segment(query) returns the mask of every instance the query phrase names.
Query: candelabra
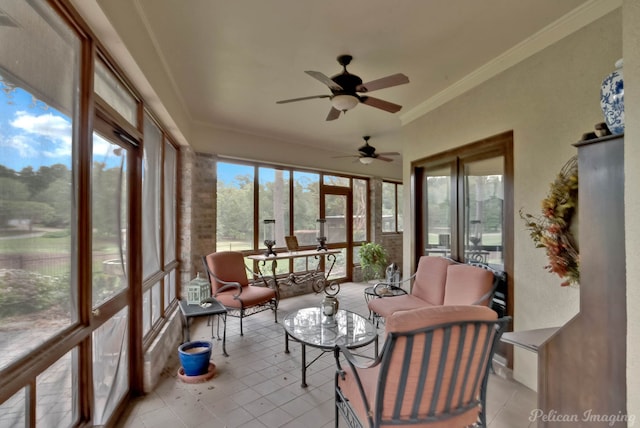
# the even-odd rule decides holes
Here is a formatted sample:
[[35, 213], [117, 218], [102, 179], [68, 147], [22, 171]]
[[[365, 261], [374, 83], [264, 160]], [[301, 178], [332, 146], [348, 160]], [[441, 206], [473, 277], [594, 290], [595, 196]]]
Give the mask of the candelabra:
[[276, 243], [275, 238], [275, 219], [266, 219], [262, 222], [264, 222], [264, 243], [267, 248], [265, 255], [268, 256], [273, 255], [277, 255], [273, 249]]
[[326, 219], [322, 218], [320, 218], [316, 220], [318, 225], [317, 234], [317, 238], [318, 244], [317, 249], [318, 251], [323, 250], [327, 251], [326, 243], [327, 239], [325, 235], [325, 231], [324, 226], [325, 228]]

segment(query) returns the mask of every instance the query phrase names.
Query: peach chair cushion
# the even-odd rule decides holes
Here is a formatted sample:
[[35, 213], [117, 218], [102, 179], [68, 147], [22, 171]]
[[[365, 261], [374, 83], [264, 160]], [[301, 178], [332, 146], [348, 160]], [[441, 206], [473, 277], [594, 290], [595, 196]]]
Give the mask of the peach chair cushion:
[[[237, 282], [246, 287], [249, 283], [244, 261], [244, 257], [241, 252], [226, 251], [209, 254], [205, 257], [210, 271], [217, 277], [224, 281]], [[212, 289], [214, 293], [224, 285], [218, 283], [214, 277], [211, 277]]]
[[249, 285], [243, 287], [240, 295], [237, 300], [233, 296], [237, 294], [237, 290], [229, 290], [219, 293], [215, 298], [227, 307], [236, 308], [255, 306], [276, 298], [276, 292], [272, 289], [273, 288]]
[[[494, 282], [494, 274], [488, 270], [478, 267], [462, 264], [455, 264], [448, 267], [444, 292], [444, 305], [470, 305], [475, 304], [488, 306], [490, 302], [490, 296], [487, 294], [492, 290]], [[480, 302], [478, 300], [484, 296], [487, 297]]]
[[[223, 281], [236, 282], [242, 285], [242, 291], [237, 300], [234, 296], [239, 293], [237, 288], [231, 288], [216, 295], [216, 299], [226, 306], [240, 308], [254, 306], [276, 298], [276, 292], [272, 288], [266, 287], [253, 286], [249, 283], [242, 253], [230, 251], [223, 251], [210, 254], [206, 256], [207, 264], [211, 272]], [[214, 295], [223, 285], [218, 282], [215, 277], [211, 277], [212, 291]]]
[[432, 305], [442, 305], [444, 301], [445, 291], [445, 284], [447, 277], [447, 269], [454, 261], [445, 258], [434, 256], [422, 256], [419, 260], [411, 293], [416, 297]]
[[368, 303], [368, 308], [380, 316], [386, 319], [394, 313], [400, 311], [404, 311], [432, 306], [434, 306], [411, 294], [396, 296], [371, 299]]
[[[478, 306], [456, 305], [452, 306], [434, 306], [405, 311], [396, 312], [387, 319], [386, 332], [403, 332], [455, 321], [492, 320], [498, 319], [496, 312], [486, 307]], [[344, 396], [348, 398], [352, 407], [361, 420], [367, 424], [365, 406], [356, 383], [354, 375], [349, 366], [347, 366], [345, 380], [339, 377], [338, 384], [343, 392]], [[388, 367], [387, 387], [384, 403], [389, 403], [389, 408], [385, 407], [383, 411], [383, 417], [388, 417], [393, 410], [391, 407], [395, 400], [390, 394], [394, 391], [401, 392], [399, 383], [400, 373], [394, 372], [394, 367], [400, 367], [402, 360], [406, 357], [403, 353], [398, 351], [403, 349], [404, 343], [399, 343]], [[365, 394], [371, 406], [375, 402], [377, 391], [376, 387], [380, 373], [381, 364], [370, 368], [357, 369], [358, 375], [364, 387]], [[473, 424], [477, 420], [478, 409], [474, 408], [466, 412], [444, 421], [422, 425], [410, 425], [421, 427], [440, 428], [461, 427]], [[423, 336], [418, 336], [414, 344], [410, 372], [414, 373], [418, 371], [422, 365], [422, 353], [414, 350], [424, 345]], [[414, 397], [416, 387], [415, 376], [410, 376], [402, 392], [407, 397]], [[445, 380], [450, 379], [453, 373], [454, 353], [450, 361], [447, 361], [445, 368]], [[438, 355], [442, 345], [442, 337], [436, 337], [433, 344], [431, 355]], [[431, 388], [425, 388], [422, 402], [426, 412], [431, 399]], [[433, 382], [437, 373], [438, 361], [430, 361], [430, 370], [429, 379]], [[456, 397], [463, 393], [470, 398], [476, 395], [469, 385], [464, 392], [455, 391]], [[469, 355], [471, 351], [471, 334], [469, 340], [465, 341], [463, 355]], [[446, 396], [437, 402], [439, 408], [443, 407]], [[458, 334], [454, 333], [452, 339], [457, 341]], [[476, 361], [483, 356], [478, 355], [473, 357]], [[400, 338], [398, 342], [405, 342], [406, 338]], [[407, 407], [411, 406], [411, 401], [407, 399]]]

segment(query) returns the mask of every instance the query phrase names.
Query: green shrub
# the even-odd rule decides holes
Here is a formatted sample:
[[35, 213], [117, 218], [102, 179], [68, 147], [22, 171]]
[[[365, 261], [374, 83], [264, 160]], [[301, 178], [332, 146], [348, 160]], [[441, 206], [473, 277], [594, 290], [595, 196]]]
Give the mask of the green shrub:
[[365, 280], [384, 278], [385, 271], [387, 264], [387, 254], [385, 249], [379, 243], [370, 242], [362, 245], [359, 250], [360, 262], [362, 268], [363, 278]]
[[69, 309], [69, 280], [67, 275], [59, 277], [44, 275], [34, 272], [16, 269], [1, 269], [0, 274], [0, 317], [6, 317], [15, 315], [33, 313], [49, 309], [55, 306]]

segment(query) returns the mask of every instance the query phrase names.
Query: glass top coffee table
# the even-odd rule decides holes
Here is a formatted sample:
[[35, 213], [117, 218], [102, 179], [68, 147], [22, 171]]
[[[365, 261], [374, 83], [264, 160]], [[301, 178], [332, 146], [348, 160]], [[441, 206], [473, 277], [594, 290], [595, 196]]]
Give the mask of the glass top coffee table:
[[[366, 318], [356, 313], [345, 310], [339, 310], [334, 317], [326, 317], [319, 306], [300, 309], [290, 313], [284, 318], [283, 324], [285, 332], [285, 353], [289, 353], [289, 337], [301, 344], [302, 360], [302, 387], [306, 387], [306, 369], [325, 353], [332, 351], [337, 343], [343, 344], [350, 349], [359, 348], [375, 342], [375, 358], [378, 354], [378, 336], [376, 326]], [[323, 350], [323, 352], [307, 364], [306, 359], [306, 345]]]

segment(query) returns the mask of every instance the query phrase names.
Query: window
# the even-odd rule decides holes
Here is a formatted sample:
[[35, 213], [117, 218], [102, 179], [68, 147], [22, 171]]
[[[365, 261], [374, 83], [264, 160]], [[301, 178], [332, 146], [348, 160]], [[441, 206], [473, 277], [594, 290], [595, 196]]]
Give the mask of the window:
[[403, 189], [402, 184], [387, 181], [383, 181], [382, 186], [382, 232], [403, 232], [402, 204], [402, 193]]
[[[0, 47], [0, 182], [0, 248], [0, 321], [3, 331], [2, 348], [8, 350], [0, 360], [0, 425], [11, 426], [18, 424], [43, 426], [73, 426], [79, 419], [79, 392], [81, 386], [74, 375], [77, 371], [77, 347], [73, 344], [61, 347], [54, 342], [66, 331], [80, 329], [78, 263], [76, 252], [78, 235], [79, 135], [81, 40], [52, 9], [42, 2], [6, 2], [2, 3], [3, 26]], [[6, 369], [32, 354], [61, 356], [47, 361], [33, 361], [30, 366], [33, 377], [16, 380], [25, 371]], [[69, 394], [59, 395], [61, 388], [68, 390]]]
[[293, 202], [294, 222], [294, 228], [293, 233], [297, 238], [300, 246], [316, 245], [316, 236], [317, 220], [320, 215], [320, 200], [319, 187], [320, 175], [316, 173], [293, 171], [294, 183], [294, 198]]
[[255, 167], [252, 166], [219, 162], [217, 166], [217, 251], [237, 251], [254, 249], [254, 187]]
[[353, 241], [354, 243], [366, 241], [368, 234], [368, 196], [368, 181], [363, 179], [359, 179], [353, 178]]
[[[264, 240], [271, 237], [265, 237], [265, 229], [271, 233], [271, 227], [265, 228], [264, 220], [275, 220], [275, 251], [286, 251], [285, 236], [296, 236], [300, 249], [315, 249], [317, 245], [318, 218], [325, 217], [325, 233], [329, 248], [344, 249], [332, 274], [332, 279], [337, 276], [343, 278], [351, 275], [349, 267], [353, 262], [351, 247], [368, 239], [368, 179], [295, 170], [291, 168], [266, 166], [220, 161], [216, 165], [217, 173], [217, 233], [216, 238], [218, 251], [230, 250], [257, 253], [265, 251]], [[277, 274], [306, 270], [305, 260], [301, 258], [288, 263], [277, 263]]]
[[290, 235], [290, 171], [285, 170], [262, 167], [258, 169], [259, 179], [258, 197], [259, 205], [259, 247], [265, 249], [264, 240], [266, 239], [264, 225], [264, 220], [271, 220], [276, 219], [274, 230], [276, 247], [286, 247], [285, 236]]
[[414, 168], [416, 179], [416, 224], [418, 240], [416, 255], [437, 255], [448, 256], [461, 261], [479, 261], [488, 263], [501, 270], [506, 270], [505, 261], [512, 214], [512, 201], [504, 196], [510, 194], [509, 184], [512, 171], [512, 133], [506, 133], [416, 162]]
[[[145, 332], [159, 331], [167, 308], [175, 302], [179, 280], [176, 274], [176, 212], [177, 151], [157, 123], [146, 114], [144, 128], [138, 123], [143, 107], [139, 97], [106, 63], [92, 55], [90, 31], [75, 32], [83, 23], [68, 24], [75, 14], [63, 12], [67, 2], [35, 0], [26, 2], [2, 2], [2, 42], [0, 46], [0, 239], [0, 320], [5, 348], [15, 350], [0, 358], [0, 426], [111, 426], [126, 397], [141, 392], [143, 368], [141, 350], [149, 343], [131, 323], [141, 310]], [[131, 275], [144, 272], [149, 284]], [[144, 183], [137, 159], [144, 159]], [[132, 287], [144, 287], [141, 293], [130, 293]], [[143, 135], [147, 151], [139, 152]], [[29, 341], [23, 341], [28, 328]], [[93, 89], [94, 97], [85, 96]]]

